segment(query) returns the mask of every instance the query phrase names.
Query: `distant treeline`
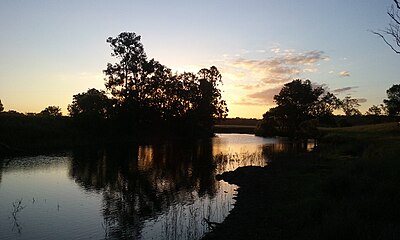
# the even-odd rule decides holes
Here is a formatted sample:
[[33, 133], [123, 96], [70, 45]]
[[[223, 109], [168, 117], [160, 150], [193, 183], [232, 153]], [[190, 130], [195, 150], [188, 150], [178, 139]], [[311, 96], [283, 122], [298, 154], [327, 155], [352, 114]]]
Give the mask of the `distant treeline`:
[[[307, 138], [319, 139], [322, 135], [317, 127], [340, 127], [367, 124], [379, 123], [397, 120], [400, 113], [400, 84], [395, 84], [387, 90], [388, 99], [385, 99], [380, 106], [373, 105], [368, 110], [364, 117], [358, 109], [359, 105], [358, 100], [347, 96], [343, 99], [340, 99], [333, 94], [329, 92], [321, 86], [314, 86], [310, 80], [305, 80], [297, 79], [285, 84], [279, 93], [273, 97], [277, 106], [269, 109], [263, 116], [263, 119], [257, 127], [255, 133], [260, 136], [286, 136], [292, 138], [308, 139]], [[335, 116], [334, 111], [340, 109], [344, 112], [345, 116]]]
[[52, 150], [60, 148], [66, 148], [74, 146], [77, 140], [84, 141], [84, 136], [78, 138], [76, 134], [77, 132], [72, 120], [70, 117], [39, 115], [41, 114], [31, 115], [33, 114], [27, 115], [11, 111], [12, 112], [0, 112], [0, 156], [5, 155], [25, 154], [39, 152], [46, 150]]
[[217, 120], [215, 124], [218, 125], [234, 125], [251, 126], [257, 126], [261, 120], [260, 119], [252, 118], [241, 118], [238, 117], [234, 118], [228, 118]]

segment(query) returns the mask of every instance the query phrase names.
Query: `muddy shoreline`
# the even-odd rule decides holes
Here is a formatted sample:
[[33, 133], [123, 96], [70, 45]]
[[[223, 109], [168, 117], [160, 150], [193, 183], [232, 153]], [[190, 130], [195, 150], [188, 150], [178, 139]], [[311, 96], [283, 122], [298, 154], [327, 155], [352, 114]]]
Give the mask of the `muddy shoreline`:
[[216, 225], [214, 229], [202, 239], [308, 239], [310, 230], [307, 227], [314, 225], [313, 221], [308, 221], [310, 208], [308, 207], [313, 203], [304, 202], [305, 196], [311, 192], [307, 189], [312, 189], [330, 174], [330, 169], [323, 165], [316, 159], [317, 155], [314, 153], [308, 153], [295, 156], [280, 156], [279, 159], [271, 163], [265, 167], [257, 167], [253, 166], [241, 167], [233, 171], [224, 173], [217, 176], [217, 180], [221, 180], [238, 186], [235, 206], [223, 223]]
[[223, 223], [217, 225], [213, 231], [205, 236], [203, 239], [247, 239], [250, 237], [257, 237], [250, 231], [257, 223], [259, 220], [260, 211], [265, 211], [265, 207], [267, 204], [268, 199], [267, 195], [268, 183], [271, 176], [264, 167], [241, 167], [234, 171], [226, 172], [217, 176], [217, 179], [233, 184], [238, 185], [235, 206]]

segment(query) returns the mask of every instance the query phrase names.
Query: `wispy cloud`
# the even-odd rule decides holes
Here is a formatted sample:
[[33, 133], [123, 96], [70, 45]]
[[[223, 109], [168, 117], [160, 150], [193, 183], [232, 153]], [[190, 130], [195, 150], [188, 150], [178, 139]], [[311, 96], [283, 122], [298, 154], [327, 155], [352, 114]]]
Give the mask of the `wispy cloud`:
[[236, 86], [241, 88], [245, 90], [249, 90], [260, 89], [261, 85], [260, 87], [260, 84], [253, 84], [255, 85], [251, 84], [239, 84], [241, 85], [236, 85]]
[[268, 89], [267, 89], [250, 94], [247, 97], [252, 99], [257, 102], [263, 103], [265, 105], [274, 105], [273, 97], [278, 94], [282, 88], [282, 86], [278, 86], [280, 87], [276, 87]]
[[358, 98], [357, 101], [358, 99], [358, 103], [363, 103], [367, 102], [367, 99], [365, 98]]
[[[278, 83], [285, 83], [297, 77], [303, 72], [315, 72], [318, 70], [314, 66], [316, 62], [323, 60], [325, 57], [323, 51], [311, 51], [303, 53], [296, 53], [288, 51], [271, 58], [262, 60], [258, 59], [252, 59], [240, 58], [230, 59], [227, 63], [228, 71], [232, 72], [241, 73], [245, 72], [249, 74], [251, 79], [257, 80], [265, 84]], [[280, 53], [277, 49], [276, 52]]]
[[358, 86], [353, 86], [351, 87], [346, 87], [335, 89], [334, 88], [333, 93], [340, 94], [340, 93], [349, 92], [351, 90], [358, 88]]
[[340, 73], [339, 71], [339, 76], [342, 77], [349, 77], [350, 75], [349, 71], [341, 71]]
[[[293, 49], [272, 48], [269, 52], [265, 50], [265, 56], [269, 55], [269, 57], [261, 59], [253, 57], [255, 55], [240, 55], [240, 57], [235, 57], [235, 55], [225, 55], [223, 61], [217, 64], [224, 78], [229, 79], [231, 86], [237, 89], [237, 94], [230, 104], [245, 105], [254, 105], [271, 106], [275, 105], [273, 97], [278, 94], [284, 84], [289, 82], [297, 78], [301, 78], [303, 74], [312, 74], [318, 72], [319, 65], [321, 61], [325, 61], [329, 57], [322, 51], [313, 50], [315, 51], [298, 52]], [[264, 50], [256, 50], [252, 53], [264, 53]], [[259, 54], [255, 56], [263, 56]]]

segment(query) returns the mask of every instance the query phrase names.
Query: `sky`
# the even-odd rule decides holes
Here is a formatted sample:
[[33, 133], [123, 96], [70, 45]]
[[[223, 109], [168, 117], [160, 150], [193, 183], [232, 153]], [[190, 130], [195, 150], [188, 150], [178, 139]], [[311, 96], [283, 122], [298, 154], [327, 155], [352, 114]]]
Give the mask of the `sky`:
[[386, 96], [386, 90], [394, 84], [400, 83], [399, 74], [400, 55], [396, 54], [377, 36], [370, 31], [384, 29], [390, 21], [386, 13], [393, 0], [286, 0], [213, 0], [191, 1], [177, 0], [131, 1], [71, 0], [67, 1], [51, 0], [0, 0], [0, 98], [6, 110], [15, 110], [22, 113], [39, 112], [49, 105], [60, 106], [64, 115], [68, 114], [67, 105], [71, 103], [74, 94], [85, 92], [90, 88], [105, 89], [103, 71], [108, 63], [116, 62], [106, 41], [107, 37], [115, 37], [122, 32], [134, 32], [142, 37], [142, 42], [148, 57], [155, 59], [177, 72], [188, 71], [196, 72], [202, 68], [217, 67], [222, 74], [222, 97], [227, 101], [230, 117], [262, 118], [262, 114], [274, 105], [273, 98], [284, 84], [294, 79], [308, 79], [316, 85], [321, 85], [341, 98], [348, 96], [359, 99], [361, 112], [365, 112], [370, 106], [380, 104]]

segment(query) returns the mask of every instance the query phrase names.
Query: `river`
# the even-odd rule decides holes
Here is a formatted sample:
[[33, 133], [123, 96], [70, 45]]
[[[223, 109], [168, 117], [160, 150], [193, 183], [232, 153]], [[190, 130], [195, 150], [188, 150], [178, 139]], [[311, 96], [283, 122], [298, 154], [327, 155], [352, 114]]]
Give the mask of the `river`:
[[19, 157], [0, 160], [0, 239], [190, 239], [199, 239], [210, 230], [209, 222], [222, 222], [234, 206], [235, 186], [222, 181], [216, 181], [215, 176], [226, 171], [231, 171], [241, 166], [265, 166], [268, 162], [268, 152], [285, 151], [287, 144], [276, 138], [262, 138], [244, 134], [219, 134], [212, 139], [193, 141], [171, 140], [149, 145], [110, 146], [106, 148], [84, 148], [52, 154], [29, 157]]

